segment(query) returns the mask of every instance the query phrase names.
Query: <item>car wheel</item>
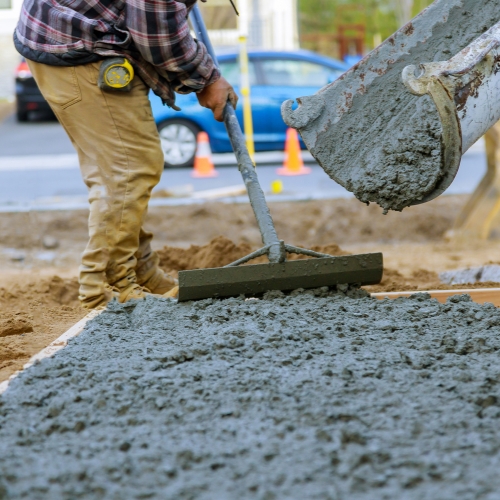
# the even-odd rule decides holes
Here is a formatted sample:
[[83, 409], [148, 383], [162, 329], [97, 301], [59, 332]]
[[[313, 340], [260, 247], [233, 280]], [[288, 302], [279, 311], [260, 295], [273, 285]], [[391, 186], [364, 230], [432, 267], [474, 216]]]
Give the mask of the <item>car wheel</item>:
[[187, 120], [175, 119], [161, 123], [158, 127], [164, 158], [166, 168], [181, 168], [193, 166], [196, 151], [197, 141], [197, 135], [200, 131], [199, 127]]

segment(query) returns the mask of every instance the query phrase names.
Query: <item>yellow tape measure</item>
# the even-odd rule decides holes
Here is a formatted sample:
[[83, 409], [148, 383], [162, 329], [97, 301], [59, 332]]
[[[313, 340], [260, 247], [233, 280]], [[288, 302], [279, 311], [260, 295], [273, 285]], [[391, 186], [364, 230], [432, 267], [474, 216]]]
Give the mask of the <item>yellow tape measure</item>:
[[111, 58], [103, 61], [100, 68], [99, 75], [98, 86], [104, 90], [111, 90], [130, 91], [131, 87], [131, 83], [134, 77], [134, 69], [128, 60], [124, 58]]

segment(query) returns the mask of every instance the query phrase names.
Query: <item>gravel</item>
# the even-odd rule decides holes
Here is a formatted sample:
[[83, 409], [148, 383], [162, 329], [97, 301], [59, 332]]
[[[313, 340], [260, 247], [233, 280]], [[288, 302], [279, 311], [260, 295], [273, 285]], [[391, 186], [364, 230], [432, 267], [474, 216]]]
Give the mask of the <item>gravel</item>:
[[52, 358], [40, 362], [15, 379], [0, 400], [0, 498], [65, 499], [271, 499], [392, 499], [500, 499], [500, 389], [499, 347], [500, 313], [494, 306], [473, 304], [468, 296], [455, 296], [443, 305], [423, 293], [404, 299], [377, 301], [364, 293], [342, 287], [344, 291], [297, 291], [287, 296], [273, 291], [260, 300], [207, 300], [179, 305], [166, 299], [152, 299], [121, 305], [112, 302], [107, 310], [89, 323], [83, 333]]
[[439, 274], [440, 282], [452, 285], [459, 284], [489, 283], [488, 282], [496, 283], [500, 282], [500, 265], [483, 265], [485, 266], [443, 272]]

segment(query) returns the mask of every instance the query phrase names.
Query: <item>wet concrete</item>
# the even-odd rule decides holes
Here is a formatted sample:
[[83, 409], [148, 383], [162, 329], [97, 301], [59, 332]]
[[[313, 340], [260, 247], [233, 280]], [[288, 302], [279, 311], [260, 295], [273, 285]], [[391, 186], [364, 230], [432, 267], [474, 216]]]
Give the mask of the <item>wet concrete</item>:
[[113, 304], [53, 358], [44, 360], [16, 378], [0, 400], [0, 499], [146, 498], [172, 499], [326, 499], [332, 500], [414, 499], [498, 499], [500, 456], [500, 365], [500, 311], [490, 305], [480, 306], [466, 297], [453, 297], [445, 306], [421, 293], [408, 300], [380, 301], [364, 297], [362, 292], [347, 292], [354, 298], [321, 290], [286, 295], [271, 293], [263, 300], [203, 301], [179, 305], [165, 299], [150, 299], [134, 304]]

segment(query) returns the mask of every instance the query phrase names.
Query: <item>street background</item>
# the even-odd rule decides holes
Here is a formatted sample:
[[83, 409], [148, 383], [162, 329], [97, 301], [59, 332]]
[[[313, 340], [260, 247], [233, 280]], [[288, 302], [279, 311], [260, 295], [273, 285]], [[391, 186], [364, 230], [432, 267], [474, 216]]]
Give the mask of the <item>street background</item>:
[[[374, 47], [431, 2], [427, 0], [399, 0], [358, 1], [320, 0], [314, 3], [304, 0], [283, 0], [271, 3], [263, 0], [251, 0], [237, 3], [241, 16], [236, 17], [228, 0], [211, 0], [201, 6], [213, 43], [220, 48], [236, 47], [241, 33], [247, 36], [248, 48], [284, 49], [290, 50], [302, 47], [339, 59], [355, 60]], [[0, 211], [35, 208], [41, 205], [64, 208], [85, 206], [86, 189], [79, 175], [76, 155], [67, 137], [57, 122], [40, 119], [27, 123], [17, 123], [12, 114], [2, 121], [2, 109], [9, 109], [14, 97], [14, 70], [20, 59], [13, 46], [12, 35], [22, 4], [21, 0], [0, 0]], [[329, 178], [313, 161], [310, 165], [312, 169], [311, 175], [284, 178], [277, 176], [276, 169], [283, 160], [283, 151], [257, 154], [258, 173], [265, 191], [269, 192], [273, 181], [280, 179], [284, 185], [281, 195], [272, 195], [270, 199], [318, 199], [352, 196]], [[156, 192], [170, 197], [166, 204], [182, 203], [178, 199], [190, 197], [195, 193], [224, 188], [234, 195], [242, 183], [232, 155], [214, 155], [214, 161], [219, 171], [219, 177], [210, 179], [193, 179], [187, 169], [174, 169], [165, 171]], [[486, 167], [483, 143], [479, 143], [464, 157], [459, 174], [446, 194], [464, 194], [472, 192], [484, 173]], [[304, 158], [308, 163], [313, 160], [306, 151]], [[241, 196], [235, 201], [246, 201]]]
[[[54, 207], [85, 206], [86, 188], [79, 173], [77, 157], [70, 142], [61, 126], [55, 121], [41, 121], [19, 124], [11, 115], [0, 126], [0, 211], [35, 205], [39, 207], [49, 203]], [[258, 175], [265, 191], [270, 192], [272, 180], [280, 179], [283, 183], [282, 195], [275, 195], [272, 199], [312, 199], [350, 197], [350, 193], [329, 178], [321, 168], [313, 162], [308, 164], [313, 168], [311, 174], [297, 177], [284, 177], [277, 175], [276, 171], [283, 159], [283, 152], [257, 154]], [[189, 169], [166, 169], [155, 192], [167, 191], [174, 195], [169, 204], [179, 203], [179, 199], [194, 193], [225, 187], [240, 187], [242, 183], [233, 155], [213, 155], [220, 176], [213, 178], [193, 179]], [[447, 194], [466, 194], [472, 192], [486, 171], [486, 161], [483, 141], [479, 141], [463, 158], [462, 164], [456, 179], [448, 190]], [[310, 155], [304, 153], [305, 158], [310, 160]]]

